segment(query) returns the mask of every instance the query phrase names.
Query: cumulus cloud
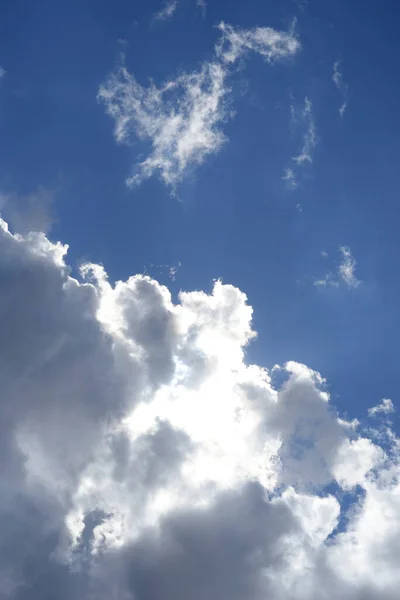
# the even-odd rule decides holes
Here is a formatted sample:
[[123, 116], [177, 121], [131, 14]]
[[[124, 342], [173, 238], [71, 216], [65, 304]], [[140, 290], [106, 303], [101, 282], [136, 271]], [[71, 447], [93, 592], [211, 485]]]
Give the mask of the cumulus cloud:
[[[246, 347], [256, 335], [252, 328], [252, 310], [241, 290], [218, 281], [211, 292], [182, 292], [175, 304], [167, 288], [148, 276], [138, 275], [111, 284], [103, 266], [83, 264], [79, 280], [72, 277], [66, 262], [67, 245], [52, 242], [41, 233], [12, 234], [1, 220], [0, 235], [0, 372], [2, 387], [0, 410], [0, 442], [2, 459], [0, 467], [0, 596], [6, 600], [33, 598], [105, 600], [212, 598], [298, 600], [396, 600], [400, 583], [398, 564], [400, 529], [399, 441], [393, 431], [384, 449], [360, 432], [357, 425], [341, 419], [331, 404], [326, 381], [315, 371], [294, 361], [273, 369], [281, 372], [283, 384], [276, 388], [267, 369], [246, 363]], [[344, 492], [358, 498], [350, 508], [342, 499]]]
[[[362, 282], [357, 278], [355, 273], [357, 264], [357, 262], [353, 256], [349, 247], [347, 246], [339, 246], [340, 262], [335, 272], [328, 272], [322, 279], [314, 280], [314, 285], [318, 287], [338, 287], [342, 284], [346, 285], [349, 288], [357, 288]], [[320, 254], [326, 258], [327, 254]]]
[[343, 76], [340, 70], [340, 61], [335, 61], [333, 69], [333, 74], [332, 79], [342, 98], [342, 103], [338, 110], [341, 117], [343, 117], [347, 107], [348, 101], [348, 85], [344, 83]]
[[165, 21], [171, 19], [175, 13], [178, 5], [178, 1], [176, 0], [172, 0], [165, 2], [162, 8], [154, 15], [153, 19], [156, 21]]
[[218, 26], [220, 37], [216, 45], [213, 59], [191, 73], [183, 73], [158, 87], [152, 82], [147, 87], [140, 84], [123, 64], [100, 87], [98, 97], [104, 104], [107, 112], [115, 121], [114, 135], [117, 142], [130, 144], [135, 137], [150, 145], [147, 157], [135, 167], [134, 172], [127, 180], [128, 185], [138, 184], [155, 173], [159, 173], [164, 183], [173, 188], [180, 182], [189, 169], [201, 164], [208, 155], [218, 152], [226, 141], [223, 126], [233, 113], [228, 101], [230, 90], [228, 80], [236, 63], [250, 52], [258, 53], [269, 63], [292, 56], [300, 50], [300, 44], [293, 33], [282, 32], [266, 27], [259, 27], [252, 29], [236, 29], [223, 22]]

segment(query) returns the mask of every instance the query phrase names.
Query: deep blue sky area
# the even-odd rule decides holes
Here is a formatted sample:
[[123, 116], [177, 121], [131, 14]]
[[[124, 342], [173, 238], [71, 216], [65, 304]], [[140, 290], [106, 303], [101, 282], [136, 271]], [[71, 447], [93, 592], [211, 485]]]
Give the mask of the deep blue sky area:
[[[171, 20], [154, 20], [162, 4], [157, 0], [144, 2], [119, 0], [4, 0], [0, 7], [0, 63], [7, 73], [0, 82], [0, 193], [28, 196], [42, 187], [54, 191], [52, 238], [70, 244], [69, 261], [74, 267], [87, 260], [103, 263], [113, 281], [145, 270], [166, 284], [175, 296], [179, 290], [211, 289], [215, 278], [235, 285], [246, 293], [254, 310], [254, 325], [260, 336], [248, 349], [248, 359], [269, 367], [290, 360], [298, 360], [320, 371], [327, 379], [335, 405], [354, 417], [387, 396], [397, 403], [400, 393], [398, 378], [400, 323], [398, 301], [400, 291], [398, 170], [400, 130], [399, 36], [400, 4], [395, 0], [350, 0], [269, 1], [210, 0], [204, 15], [194, 0], [181, 0]], [[287, 60], [270, 65], [254, 53], [231, 76], [229, 84], [235, 116], [221, 126], [228, 140], [219, 152], [206, 157], [202, 166], [189, 172], [178, 185], [175, 197], [157, 175], [130, 189], [125, 182], [138, 158], [149, 147], [137, 140], [130, 145], [117, 144], [113, 136], [113, 122], [97, 98], [99, 88], [118, 63], [120, 53], [124, 50], [127, 67], [142, 86], [152, 79], [158, 87], [181, 72], [192, 72], [212, 58], [221, 20], [235, 27], [267, 26], [282, 30], [294, 28], [303, 50]], [[291, 158], [299, 152], [309, 122], [300, 116], [306, 97], [311, 103], [316, 136], [311, 162], [296, 166]], [[348, 285], [337, 276], [341, 258], [339, 247], [348, 247], [356, 262], [355, 273], [360, 285]], [[297, 188], [282, 178], [287, 167], [297, 167]], [[332, 80], [335, 62], [343, 75], [341, 90]], [[314, 285], [330, 272], [337, 285]], [[168, 277], [168, 269], [181, 263], [174, 281]], [[342, 117], [338, 110], [345, 99], [347, 105]]]

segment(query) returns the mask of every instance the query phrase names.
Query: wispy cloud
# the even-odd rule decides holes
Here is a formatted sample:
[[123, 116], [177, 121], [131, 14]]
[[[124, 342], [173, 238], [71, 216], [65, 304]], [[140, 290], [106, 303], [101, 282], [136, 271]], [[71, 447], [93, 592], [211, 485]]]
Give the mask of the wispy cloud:
[[296, 105], [293, 98], [291, 96], [290, 113], [290, 123], [293, 128], [301, 128], [302, 134], [300, 147], [298, 153], [291, 158], [291, 166], [285, 167], [282, 179], [290, 184], [292, 190], [298, 187], [298, 183], [300, 168], [307, 164], [311, 165], [313, 162], [313, 154], [318, 141], [315, 120], [313, 113], [312, 103], [307, 96], [301, 108]]
[[292, 189], [296, 188], [298, 186], [296, 178], [296, 174], [292, 168], [286, 168], [283, 174], [282, 179], [287, 182]]
[[338, 110], [341, 117], [343, 116], [347, 107], [348, 101], [348, 85], [344, 83], [343, 76], [340, 70], [340, 61], [335, 61], [333, 69], [333, 74], [332, 79], [342, 98], [342, 103]]
[[173, 281], [177, 280], [176, 279], [176, 276], [178, 272], [178, 270], [182, 267], [181, 262], [178, 263], [178, 264], [174, 266], [171, 266], [170, 265], [168, 275], [169, 273], [169, 278]]
[[303, 136], [303, 144], [299, 154], [293, 157], [293, 161], [300, 165], [306, 162], [312, 164], [313, 160], [313, 151], [317, 143], [317, 139], [315, 122], [313, 114], [312, 105], [311, 101], [306, 97], [304, 102], [304, 106], [301, 112], [301, 117], [306, 126], [305, 132]]
[[327, 273], [323, 278], [318, 280], [314, 281], [314, 286], [319, 287], [339, 287], [339, 282], [334, 276], [332, 273]]
[[252, 51], [261, 55], [269, 63], [292, 56], [300, 50], [300, 44], [293, 33], [281, 32], [268, 28], [236, 29], [222, 22], [218, 27], [220, 34], [212, 61], [203, 63], [199, 70], [182, 74], [169, 80], [161, 88], [152, 83], [146, 87], [141, 85], [123, 64], [112, 74], [100, 88], [98, 97], [105, 105], [107, 113], [115, 120], [114, 134], [117, 142], [130, 144], [134, 138], [150, 142], [151, 148], [146, 158], [135, 166], [134, 173], [127, 180], [128, 185], [138, 184], [158, 171], [165, 183], [173, 189], [181, 181], [188, 169], [202, 163], [208, 155], [218, 152], [226, 140], [222, 125], [234, 114], [227, 102], [230, 91], [228, 79], [232, 72], [232, 65]]
[[196, 0], [196, 6], [201, 10], [203, 18], [205, 18], [207, 9], [207, 4], [206, 0]]
[[355, 275], [355, 271], [357, 263], [350, 250], [349, 246], [343, 246], [338, 249], [342, 255], [342, 261], [339, 267], [339, 275], [343, 281], [347, 284], [348, 287], [352, 287], [354, 288], [358, 287], [361, 282]]
[[226, 139], [219, 125], [228, 117], [223, 100], [228, 91], [225, 83], [226, 73], [221, 65], [214, 63], [205, 63], [200, 71], [190, 74], [185, 74], [167, 83], [163, 88], [156, 88], [152, 83], [148, 88], [142, 87], [123, 66], [109, 79], [105, 87], [101, 88], [99, 95], [106, 105], [107, 111], [115, 120], [115, 137], [118, 142], [130, 142], [133, 136], [151, 141], [151, 152], [137, 167], [134, 174], [126, 180], [129, 185], [138, 184], [158, 171], [166, 185], [174, 186], [179, 182], [190, 165], [200, 164], [206, 156], [219, 150]]
[[148, 275], [152, 277], [167, 277], [175, 282], [178, 271], [182, 268], [182, 264], [180, 260], [176, 265], [164, 264], [154, 264], [152, 263], [148, 266], [144, 266], [143, 271], [143, 275]]
[[292, 31], [286, 32], [278, 31], [268, 27], [258, 27], [251, 29], [238, 29], [222, 22], [217, 28], [222, 32], [222, 36], [216, 47], [218, 56], [226, 63], [233, 63], [249, 51], [253, 51], [261, 55], [270, 63], [296, 54], [300, 48], [300, 43]]
[[371, 416], [375, 416], [378, 414], [383, 414], [387, 415], [395, 412], [395, 409], [392, 400], [388, 398], [383, 398], [380, 404], [368, 410], [368, 415]]
[[176, 11], [178, 5], [178, 1], [176, 0], [171, 0], [166, 2], [165, 2], [162, 8], [154, 15], [153, 20], [156, 21], [163, 21], [171, 19], [174, 14]]
[[308, 3], [308, 0], [292, 0], [293, 3], [303, 12], [305, 11]]
[[0, 80], [4, 78], [7, 72], [4, 68], [0, 66]]
[[[347, 246], [340, 246], [339, 251], [341, 256], [341, 260], [336, 272], [329, 272], [322, 278], [314, 281], [314, 285], [318, 287], [339, 287], [340, 284], [344, 284], [349, 288], [356, 288], [360, 285], [361, 281], [357, 278], [355, 273], [357, 262], [353, 256], [349, 247]], [[321, 254], [324, 258], [328, 257], [326, 253]]]

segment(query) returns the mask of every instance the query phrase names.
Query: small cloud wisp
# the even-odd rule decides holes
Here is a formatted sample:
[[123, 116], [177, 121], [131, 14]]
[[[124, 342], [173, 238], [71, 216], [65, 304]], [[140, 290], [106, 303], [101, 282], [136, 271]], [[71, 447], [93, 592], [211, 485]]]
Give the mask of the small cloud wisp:
[[[347, 246], [342, 246], [338, 248], [341, 255], [341, 261], [335, 273], [329, 272], [321, 279], [314, 281], [314, 285], [317, 287], [338, 287], [342, 284], [345, 284], [349, 288], [356, 288], [361, 284], [361, 280], [358, 279], [355, 274], [357, 262], [353, 256], [349, 247]], [[325, 258], [328, 257], [326, 253], [320, 255]]]
[[335, 61], [333, 69], [333, 74], [332, 79], [342, 98], [342, 103], [338, 110], [340, 116], [343, 117], [344, 114], [347, 108], [348, 100], [348, 85], [344, 83], [343, 76], [340, 70], [340, 61]]

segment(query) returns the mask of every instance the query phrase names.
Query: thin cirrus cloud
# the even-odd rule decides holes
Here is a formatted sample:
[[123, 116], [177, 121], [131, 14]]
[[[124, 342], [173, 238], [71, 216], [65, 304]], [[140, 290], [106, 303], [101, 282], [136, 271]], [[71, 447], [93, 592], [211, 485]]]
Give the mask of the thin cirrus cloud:
[[288, 182], [288, 183], [292, 189], [296, 188], [298, 185], [295, 170], [289, 167], [284, 170], [284, 172], [282, 178], [284, 181]]
[[312, 102], [306, 97], [304, 101], [304, 106], [301, 112], [301, 119], [305, 126], [305, 130], [303, 136], [303, 142], [299, 153], [292, 158], [297, 165], [301, 165], [307, 162], [312, 164], [313, 160], [313, 152], [317, 143], [317, 138], [315, 122], [313, 114]]
[[[339, 287], [342, 283], [348, 288], [356, 288], [361, 284], [361, 280], [358, 279], [356, 275], [356, 270], [357, 262], [348, 246], [339, 246], [340, 262], [335, 272], [329, 271], [322, 279], [314, 280], [314, 285], [318, 287]], [[325, 257], [327, 255], [320, 253]]]
[[312, 165], [314, 152], [316, 146], [318, 141], [316, 126], [312, 103], [307, 96], [301, 108], [295, 106], [293, 102], [290, 104], [291, 126], [295, 129], [300, 129], [301, 133], [301, 140], [299, 150], [291, 159], [290, 166], [285, 167], [282, 178], [289, 185], [292, 190], [297, 188], [299, 184], [300, 169], [307, 164]]
[[347, 108], [348, 100], [348, 85], [344, 83], [343, 76], [340, 70], [340, 61], [335, 61], [333, 68], [333, 74], [332, 79], [334, 83], [342, 98], [342, 102], [338, 110], [338, 111], [342, 118]]
[[339, 276], [346, 285], [351, 288], [356, 288], [360, 285], [361, 281], [356, 277], [355, 273], [357, 262], [353, 256], [349, 247], [347, 246], [341, 246], [339, 250], [342, 256], [342, 259], [339, 268]]
[[207, 4], [206, 0], [196, 0], [196, 5], [200, 10], [202, 14], [203, 18], [205, 18], [207, 10]]
[[171, 19], [175, 13], [177, 9], [178, 5], [178, 0], [171, 0], [164, 3], [163, 7], [153, 16], [153, 21], [165, 21]]
[[[343, 420], [332, 407], [323, 376], [304, 365], [291, 361], [281, 368], [284, 384], [276, 388], [267, 369], [245, 361], [245, 349], [254, 337], [252, 310], [244, 293], [233, 286], [216, 282], [212, 292], [182, 292], [175, 303], [168, 289], [149, 276], [137, 275], [111, 285], [104, 268], [94, 264], [82, 265], [80, 280], [71, 277], [66, 261], [67, 245], [52, 242], [42, 233], [15, 235], [0, 221], [0, 280], [4, 286], [0, 308], [0, 373], [2, 384], [0, 431], [2, 458], [0, 467], [1, 523], [0, 597], [10, 600], [37, 598], [97, 600], [144, 598], [179, 600], [212, 598], [295, 600], [318, 600], [323, 590], [325, 600], [396, 600], [399, 588], [398, 545], [400, 534], [399, 441], [387, 422], [368, 434], [356, 423]], [[357, 504], [349, 508], [344, 496], [362, 491]]]
[[140, 84], [124, 65], [120, 66], [105, 82], [100, 88], [97, 98], [104, 103], [106, 111], [115, 121], [114, 135], [118, 143], [131, 143], [134, 138], [150, 142], [151, 149], [147, 157], [135, 166], [134, 173], [127, 180], [128, 185], [138, 184], [158, 172], [166, 185], [173, 188], [181, 181], [188, 170], [201, 164], [207, 156], [217, 153], [227, 140], [222, 126], [233, 114], [227, 103], [230, 92], [228, 80], [235, 63], [251, 52], [259, 54], [269, 63], [292, 56], [300, 50], [300, 43], [292, 32], [282, 32], [266, 27], [259, 27], [252, 29], [236, 29], [222, 22], [218, 27], [221, 36], [216, 44], [213, 60], [203, 63], [200, 69], [171, 79], [159, 88], [152, 83], [146, 87]]

